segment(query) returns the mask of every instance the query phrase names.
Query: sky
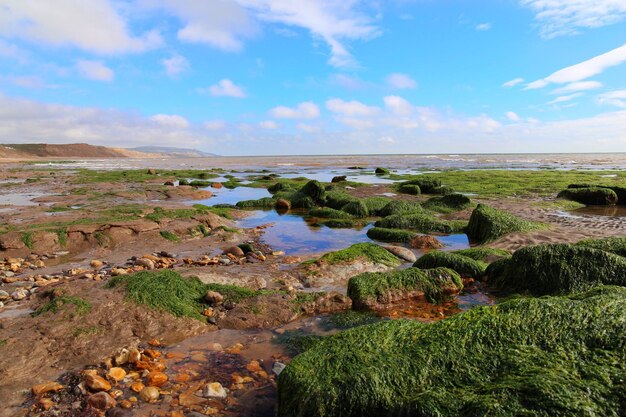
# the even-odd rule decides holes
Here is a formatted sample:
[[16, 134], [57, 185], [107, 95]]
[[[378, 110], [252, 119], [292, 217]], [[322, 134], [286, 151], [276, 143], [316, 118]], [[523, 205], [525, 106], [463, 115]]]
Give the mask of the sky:
[[589, 152], [626, 152], [626, 0], [101, 0], [0, 0], [0, 143], [86, 143], [116, 147], [161, 146], [192, 148], [222, 155], [375, 154]]

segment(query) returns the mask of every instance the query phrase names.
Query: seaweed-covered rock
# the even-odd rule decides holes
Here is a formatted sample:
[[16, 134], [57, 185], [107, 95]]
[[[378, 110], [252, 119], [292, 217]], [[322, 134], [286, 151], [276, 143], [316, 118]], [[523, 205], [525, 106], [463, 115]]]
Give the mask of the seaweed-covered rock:
[[610, 238], [596, 239], [588, 239], [580, 241], [575, 245], [582, 246], [591, 248], [598, 249], [616, 254], [622, 256], [626, 256], [626, 238], [622, 237], [608, 237]]
[[347, 180], [347, 176], [343, 175], [344, 176], [336, 176], [332, 178], [331, 183], [337, 183], [342, 182]]
[[385, 217], [396, 214], [402, 214], [416, 212], [422, 212], [423, 210], [421, 205], [417, 202], [401, 200], [395, 200], [390, 202], [384, 207], [380, 210], [379, 214], [381, 217]]
[[285, 183], [279, 182], [277, 182], [267, 188], [268, 192], [274, 194], [281, 191], [288, 191], [292, 189], [290, 185]]
[[390, 174], [390, 173], [389, 169], [384, 168], [380, 167], [377, 167], [375, 170], [375, 174], [380, 175], [385, 175]]
[[362, 200], [368, 210], [370, 216], [380, 216], [382, 211], [392, 200], [386, 197], [370, 197], [362, 199]]
[[325, 205], [334, 209], [340, 210], [342, 207], [351, 202], [358, 200], [358, 199], [350, 195], [343, 191], [338, 190], [334, 190], [326, 193], [326, 201]]
[[359, 218], [363, 218], [369, 216], [369, 212], [367, 207], [364, 202], [360, 200], [356, 200], [349, 203], [345, 205], [340, 210], [348, 213], [353, 216]]
[[451, 253], [464, 256], [475, 260], [490, 263], [499, 259], [503, 258], [507, 258], [511, 256], [511, 253], [503, 249], [492, 248], [488, 247], [475, 247], [471, 248], [452, 251]]
[[294, 208], [310, 209], [315, 207], [315, 202], [313, 198], [301, 192], [295, 192], [291, 197], [291, 207]]
[[323, 208], [317, 208], [310, 210], [309, 215], [313, 217], [323, 218], [338, 219], [349, 219], [353, 217], [352, 215], [344, 211], [332, 209], [332, 208], [325, 207]]
[[419, 185], [409, 184], [403, 184], [398, 187], [398, 192], [405, 194], [413, 195], [417, 195], [421, 194], [421, 189]]
[[626, 187], [606, 185], [582, 184], [570, 184], [567, 189], [590, 188], [604, 188], [612, 190], [616, 193], [618, 199], [617, 204], [622, 205], [626, 205]]
[[462, 194], [453, 194], [455, 193], [437, 197], [433, 197], [421, 204], [423, 207], [429, 210], [444, 213], [448, 213], [463, 210], [471, 206], [472, 202], [470, 198]]
[[613, 190], [606, 188], [570, 188], [560, 192], [557, 196], [557, 198], [561, 198], [587, 205], [615, 205], [618, 201], [618, 196]]
[[428, 301], [434, 303], [442, 301], [445, 297], [458, 292], [463, 288], [462, 280], [457, 273], [449, 269], [443, 268], [424, 270], [413, 268], [408, 268], [403, 270], [378, 273], [369, 273], [361, 274], [351, 278], [348, 283], [348, 295], [352, 300], [354, 308], [380, 308], [387, 304], [403, 300], [423, 298]]
[[438, 190], [442, 185], [440, 180], [435, 178], [429, 177], [421, 177], [412, 180], [401, 182], [398, 187], [409, 185], [416, 185], [420, 188], [422, 193], [431, 194], [438, 194], [439, 192]]
[[326, 193], [325, 187], [319, 182], [315, 180], [312, 180], [307, 183], [301, 188], [300, 192], [312, 198], [314, 201], [319, 202], [323, 201]]
[[495, 266], [487, 269], [487, 273], [489, 285], [499, 290], [511, 293], [516, 292], [540, 295], [567, 294], [573, 292], [586, 290], [592, 287], [605, 284], [626, 286], [626, 258], [601, 250], [587, 247], [564, 244], [545, 244], [526, 247], [518, 250], [509, 258]]
[[190, 184], [188, 180], [186, 179], [180, 179], [178, 183], [181, 186], [186, 186]]
[[429, 417], [440, 416], [617, 416], [626, 415], [626, 367], [626, 288], [606, 287], [585, 293], [564, 297], [517, 298], [491, 306], [476, 308], [433, 324], [425, 324], [410, 320], [391, 320], [355, 328], [324, 338], [309, 350], [294, 358], [278, 378], [279, 417], [354, 417], [373, 415], [382, 417], [403, 416]]
[[330, 219], [319, 221], [316, 224], [325, 226], [331, 228], [353, 228], [356, 226], [360, 226], [360, 224], [349, 218], [341, 219], [333, 218], [335, 219]]
[[425, 233], [432, 232], [447, 233], [451, 233], [462, 230], [459, 224], [438, 219], [425, 213], [410, 213], [408, 214], [400, 214], [388, 216], [383, 219], [376, 222], [374, 226], [378, 227], [392, 229], [410, 229]]
[[461, 255], [448, 252], [434, 251], [426, 254], [417, 260], [413, 266], [417, 268], [424, 269], [438, 268], [439, 267], [449, 268], [457, 272], [463, 277], [479, 278], [483, 276], [487, 267], [486, 263]]
[[515, 232], [527, 232], [539, 229], [546, 226], [541, 224], [524, 220], [504, 211], [487, 206], [480, 203], [472, 213], [466, 231], [469, 238], [475, 242], [480, 244], [493, 241], [507, 234]]
[[274, 208], [276, 201], [270, 197], [266, 197], [256, 200], [246, 200], [240, 201], [236, 203], [236, 207], [241, 208]]
[[351, 262], [360, 259], [387, 266], [397, 266], [401, 263], [399, 259], [384, 248], [383, 247], [373, 243], [357, 243], [345, 249], [328, 253], [319, 258], [315, 263], [338, 264], [338, 263]]
[[367, 236], [371, 239], [386, 242], [391, 242], [402, 243], [409, 242], [417, 236], [417, 233], [407, 230], [381, 228], [375, 227], [367, 230]]

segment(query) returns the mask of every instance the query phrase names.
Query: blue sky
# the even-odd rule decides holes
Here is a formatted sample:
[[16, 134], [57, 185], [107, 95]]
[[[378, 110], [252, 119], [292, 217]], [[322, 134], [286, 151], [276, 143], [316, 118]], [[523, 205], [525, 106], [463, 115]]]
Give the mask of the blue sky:
[[362, 0], [135, 0], [0, 0], [0, 143], [37, 142], [60, 143], [79, 142], [122, 147], [149, 145], [189, 147], [225, 155], [367, 153], [575, 152], [626, 151], [626, 1], [616, 0]]

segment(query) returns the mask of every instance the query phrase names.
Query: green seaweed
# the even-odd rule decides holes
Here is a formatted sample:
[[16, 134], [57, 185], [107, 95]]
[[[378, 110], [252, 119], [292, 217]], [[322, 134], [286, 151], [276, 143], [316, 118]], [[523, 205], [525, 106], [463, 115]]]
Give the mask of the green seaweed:
[[485, 262], [475, 260], [469, 257], [454, 253], [439, 251], [432, 251], [422, 256], [414, 263], [414, 267], [422, 269], [429, 269], [441, 267], [449, 268], [457, 272], [463, 277], [479, 278], [483, 276], [487, 267]]
[[359, 259], [365, 259], [373, 263], [389, 266], [398, 266], [401, 262], [398, 258], [382, 247], [373, 243], [357, 243], [345, 249], [325, 254], [317, 260], [318, 263], [335, 264], [350, 262]]
[[396, 229], [391, 229], [385, 228], [375, 227], [367, 230], [367, 236], [371, 239], [385, 242], [389, 242], [404, 243], [408, 242], [415, 238], [418, 234], [414, 232], [408, 230]]
[[466, 231], [469, 238], [476, 243], [483, 244], [493, 241], [507, 234], [515, 232], [528, 232], [545, 228], [544, 224], [524, 220], [504, 211], [487, 206], [480, 203], [472, 213]]

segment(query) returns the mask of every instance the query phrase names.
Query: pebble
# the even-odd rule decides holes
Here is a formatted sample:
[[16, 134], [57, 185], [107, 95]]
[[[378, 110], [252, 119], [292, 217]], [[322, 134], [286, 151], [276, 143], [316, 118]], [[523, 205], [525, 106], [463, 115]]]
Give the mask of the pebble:
[[276, 375], [278, 376], [286, 367], [286, 365], [280, 362], [275, 362], [272, 368], [272, 372]]
[[104, 264], [105, 263], [99, 260], [93, 260], [90, 262], [90, 266], [93, 268], [97, 269], [101, 268]]
[[217, 305], [221, 304], [224, 300], [224, 296], [218, 292], [212, 291], [208, 291], [206, 295], [205, 294], [205, 299], [208, 303], [213, 305]]
[[11, 294], [11, 298], [15, 301], [19, 301], [25, 298], [29, 295], [29, 292], [28, 291], [24, 289], [21, 289], [16, 291]]
[[88, 404], [97, 409], [106, 410], [111, 408], [116, 407], [117, 403], [116, 400], [111, 397], [108, 393], [104, 392], [99, 392], [92, 395], [88, 398]]
[[87, 387], [93, 391], [107, 391], [111, 389], [111, 384], [107, 380], [97, 375], [88, 374], [85, 378], [85, 383]]
[[224, 251], [224, 255], [229, 254], [233, 255], [237, 257], [241, 257], [244, 256], [244, 252], [240, 247], [236, 246], [232, 246]]
[[124, 379], [126, 375], [126, 371], [122, 368], [118, 367], [113, 367], [108, 371], [107, 376], [109, 378], [114, 380], [114, 381], [118, 382]]
[[31, 389], [32, 393], [37, 396], [50, 392], [54, 391], [55, 392], [64, 389], [64, 386], [56, 382], [52, 381], [48, 381], [40, 384], [34, 385]]
[[204, 386], [202, 393], [203, 397], [210, 398], [217, 398], [222, 399], [227, 397], [227, 393], [225, 388], [218, 382], [214, 382], [208, 384]]
[[147, 377], [146, 381], [148, 386], [156, 387], [160, 387], [165, 384], [168, 380], [168, 378], [166, 374], [162, 372], [150, 372]]
[[6, 300], [10, 298], [11, 298], [10, 294], [7, 292], [3, 290], [0, 290], [0, 300]]
[[155, 269], [155, 262], [149, 259], [145, 258], [139, 258], [135, 263], [136, 265], [141, 266], [145, 268], [150, 270]]
[[415, 262], [417, 259], [416, 255], [409, 249], [404, 247], [396, 246], [384, 246], [385, 249], [397, 257], [408, 262]]
[[142, 389], [139, 395], [142, 400], [146, 402], [154, 402], [158, 400], [160, 396], [159, 390], [155, 387], [144, 387], [146, 388]]

